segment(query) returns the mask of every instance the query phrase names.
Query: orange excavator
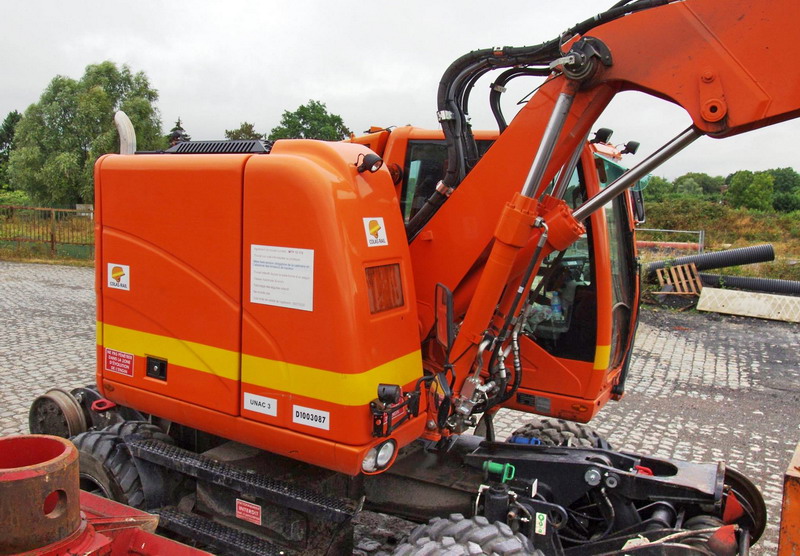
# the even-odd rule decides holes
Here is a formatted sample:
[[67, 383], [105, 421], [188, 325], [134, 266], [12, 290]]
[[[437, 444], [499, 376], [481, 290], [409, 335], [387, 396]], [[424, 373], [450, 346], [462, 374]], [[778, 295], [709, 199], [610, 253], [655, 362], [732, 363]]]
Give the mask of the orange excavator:
[[[97, 386], [42, 395], [31, 407], [31, 431], [69, 436], [80, 450], [82, 487], [159, 515], [161, 527], [228, 554], [343, 553], [352, 548], [352, 518], [363, 506], [426, 523], [396, 550], [397, 554], [433, 553], [546, 554], [746, 554], [767, 525], [763, 497], [748, 479], [723, 463], [699, 464], [619, 452], [585, 424], [607, 401], [623, 397], [636, 327], [639, 294], [633, 225], [644, 217], [632, 185], [702, 135], [723, 138], [800, 116], [800, 65], [791, 54], [800, 5], [793, 0], [624, 0], [536, 47], [478, 49], [456, 60], [440, 80], [437, 114], [443, 130], [382, 129], [339, 143], [308, 140], [184, 142], [162, 152], [134, 154], [133, 133], [120, 118], [123, 154], [103, 156], [96, 165]], [[588, 140], [596, 120], [616, 93], [637, 90], [682, 106], [693, 120], [690, 127], [633, 169], [624, 172], [604, 130]], [[497, 71], [488, 97], [499, 128], [496, 132], [472, 131], [467, 113], [473, 86], [482, 75]], [[534, 75], [544, 82], [509, 124], [499, 101], [509, 80]], [[496, 439], [491, 417], [503, 407], [541, 415], [506, 439]]]

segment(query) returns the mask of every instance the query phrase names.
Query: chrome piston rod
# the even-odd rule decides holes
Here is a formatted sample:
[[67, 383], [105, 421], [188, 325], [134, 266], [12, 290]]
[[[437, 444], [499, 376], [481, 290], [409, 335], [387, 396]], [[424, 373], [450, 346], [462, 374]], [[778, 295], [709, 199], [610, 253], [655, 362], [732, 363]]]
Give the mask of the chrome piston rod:
[[540, 145], [530, 169], [521, 193], [527, 197], [533, 197], [541, 181], [554, 149], [556, 142], [565, 122], [575, 96], [562, 92], [558, 98], [544, 132]]

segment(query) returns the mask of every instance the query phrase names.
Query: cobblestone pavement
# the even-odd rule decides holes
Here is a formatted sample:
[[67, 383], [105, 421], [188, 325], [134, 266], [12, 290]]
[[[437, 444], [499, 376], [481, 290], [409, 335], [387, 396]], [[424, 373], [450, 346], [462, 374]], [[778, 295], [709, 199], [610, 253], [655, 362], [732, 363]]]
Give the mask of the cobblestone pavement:
[[[639, 329], [626, 397], [619, 403], [609, 402], [592, 424], [619, 449], [696, 461], [724, 460], [759, 484], [767, 503], [770, 523], [756, 554], [775, 554], [783, 474], [800, 436], [800, 326], [781, 323], [726, 317], [710, 314], [680, 314], [646, 310]], [[0, 262], [0, 435], [27, 432], [27, 412], [31, 401], [50, 387], [74, 388], [94, 381], [95, 316], [92, 268]], [[361, 553], [375, 553], [387, 547], [383, 539], [400, 535], [412, 526], [401, 520], [380, 519], [373, 514], [362, 521]], [[495, 421], [499, 438], [508, 434], [526, 419], [523, 413], [503, 410]]]
[[64, 266], [0, 262], [0, 374], [2, 381], [0, 392], [0, 435], [27, 432], [27, 414], [31, 402], [49, 388], [58, 387], [69, 389], [94, 382], [95, 324], [93, 269]]

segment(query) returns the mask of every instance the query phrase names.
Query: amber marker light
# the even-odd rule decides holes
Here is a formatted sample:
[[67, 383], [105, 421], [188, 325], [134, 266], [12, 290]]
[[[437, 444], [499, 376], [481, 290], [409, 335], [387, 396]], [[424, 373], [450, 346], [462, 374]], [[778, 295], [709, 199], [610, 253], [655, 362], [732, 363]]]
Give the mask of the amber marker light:
[[371, 267], [365, 269], [368, 291], [370, 313], [374, 314], [403, 306], [404, 302], [404, 298], [401, 279], [400, 266], [398, 263]]

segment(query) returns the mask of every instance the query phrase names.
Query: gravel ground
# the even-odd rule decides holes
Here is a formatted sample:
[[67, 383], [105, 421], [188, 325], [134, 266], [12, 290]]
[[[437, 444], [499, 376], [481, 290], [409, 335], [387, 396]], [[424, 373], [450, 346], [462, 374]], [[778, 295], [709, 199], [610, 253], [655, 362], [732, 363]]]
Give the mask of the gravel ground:
[[[625, 398], [604, 408], [592, 424], [621, 449], [667, 457], [699, 461], [724, 460], [755, 481], [766, 498], [770, 524], [754, 554], [776, 553], [783, 474], [800, 436], [800, 329], [797, 325], [708, 314], [677, 313], [647, 310], [643, 315], [634, 351], [634, 361]], [[3, 379], [0, 395], [0, 435], [27, 432], [27, 414], [30, 401], [51, 387], [74, 388], [94, 381], [95, 318], [92, 268], [0, 262], [0, 373]], [[356, 522], [358, 554], [376, 554], [391, 548], [414, 524], [365, 511]], [[502, 410], [495, 422], [500, 437], [508, 434], [527, 418], [520, 412]]]

